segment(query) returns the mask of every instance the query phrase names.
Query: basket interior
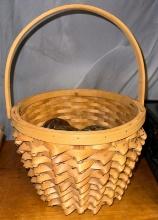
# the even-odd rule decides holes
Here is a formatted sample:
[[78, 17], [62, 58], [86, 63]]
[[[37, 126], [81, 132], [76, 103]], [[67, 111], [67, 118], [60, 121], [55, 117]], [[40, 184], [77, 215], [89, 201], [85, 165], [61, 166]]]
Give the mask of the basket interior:
[[63, 95], [55, 97], [51, 97], [40, 100], [35, 101], [28, 105], [21, 106], [20, 110], [20, 114], [22, 119], [32, 124], [37, 126], [41, 126], [46, 121], [50, 119], [58, 117], [66, 120], [73, 126], [79, 129], [83, 128], [90, 125], [100, 125], [105, 127], [110, 128], [116, 127], [128, 122], [134, 118], [137, 114], [138, 110], [132, 99], [126, 97], [119, 98], [109, 98], [108, 95], [104, 95], [104, 97], [95, 96], [91, 95], [92, 96], [86, 96], [78, 93], [77, 95]]

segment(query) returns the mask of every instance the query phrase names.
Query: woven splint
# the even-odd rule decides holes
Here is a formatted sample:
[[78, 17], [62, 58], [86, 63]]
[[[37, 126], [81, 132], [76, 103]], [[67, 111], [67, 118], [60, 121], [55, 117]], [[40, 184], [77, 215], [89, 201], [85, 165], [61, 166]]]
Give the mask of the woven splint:
[[[11, 122], [14, 129], [13, 135], [15, 139], [15, 143], [19, 146], [18, 151], [21, 155], [22, 161], [25, 168], [28, 169], [28, 174], [42, 200], [48, 202], [49, 206], [60, 205], [63, 209], [66, 215], [77, 209], [78, 213], [83, 213], [86, 209], [90, 209], [95, 215], [103, 204], [112, 205], [115, 198], [120, 200], [129, 183], [132, 172], [146, 138], [146, 135], [142, 127], [145, 119], [144, 97], [145, 91], [145, 74], [143, 58], [141, 51], [134, 37], [127, 27], [117, 18], [104, 10], [89, 5], [71, 4], [57, 7], [48, 11], [36, 18], [31, 22], [22, 30], [13, 43], [9, 53], [6, 65], [5, 78], [5, 91], [6, 105], [8, 118], [11, 118]], [[128, 39], [135, 53], [139, 71], [138, 96], [138, 100], [115, 93], [98, 90], [88, 89], [78, 89], [54, 91], [33, 96], [25, 99], [12, 107], [11, 99], [10, 76], [14, 59], [14, 55], [29, 32], [39, 24], [52, 16], [65, 11], [79, 11], [77, 10], [87, 11], [102, 16], [113, 23], [121, 29]], [[43, 122], [56, 117], [67, 120], [73, 126], [79, 129], [94, 124], [105, 126], [108, 129], [97, 131], [66, 131], [52, 130], [42, 127]]]

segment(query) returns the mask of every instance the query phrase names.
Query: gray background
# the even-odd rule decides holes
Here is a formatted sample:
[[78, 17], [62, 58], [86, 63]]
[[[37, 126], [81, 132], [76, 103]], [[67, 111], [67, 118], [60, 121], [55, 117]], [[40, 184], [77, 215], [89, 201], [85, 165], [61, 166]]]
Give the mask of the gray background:
[[[85, 87], [111, 90], [120, 92], [136, 98], [137, 71], [134, 57], [131, 49], [127, 41], [116, 27], [110, 23], [93, 15], [85, 14], [74, 14], [61, 17], [49, 23], [36, 32], [26, 43], [21, 52], [17, 62], [14, 76], [14, 94], [16, 102], [22, 98], [42, 91], [46, 91], [54, 89], [67, 88]], [[158, 99], [158, 0], [102, 0], [92, 1], [46, 0], [0, 0], [0, 95], [0, 123], [4, 124], [8, 139], [11, 133], [10, 124], [6, 118], [3, 90], [4, 67], [8, 51], [14, 38], [24, 26], [34, 18], [47, 10], [59, 5], [71, 3], [85, 3], [95, 5], [105, 9], [117, 16], [125, 23], [126, 23], [135, 35], [143, 50], [147, 66], [148, 80], [148, 98], [153, 99]]]

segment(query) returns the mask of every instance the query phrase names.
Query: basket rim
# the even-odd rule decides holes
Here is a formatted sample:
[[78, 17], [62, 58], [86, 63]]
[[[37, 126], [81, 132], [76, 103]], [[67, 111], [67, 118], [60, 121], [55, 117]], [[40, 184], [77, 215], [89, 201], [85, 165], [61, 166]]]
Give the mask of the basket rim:
[[[61, 90], [55, 90], [44, 93], [40, 93], [26, 98], [17, 103], [12, 109], [11, 114], [12, 125], [16, 129], [21, 133], [25, 135], [42, 141], [49, 142], [57, 144], [70, 145], [97, 145], [109, 143], [121, 140], [122, 139], [127, 138], [137, 132], [142, 126], [145, 120], [145, 115], [146, 111], [144, 106], [139, 102], [127, 96], [113, 92], [103, 90], [93, 89], [66, 89]], [[116, 100], [120, 100], [124, 102], [128, 101], [135, 105], [138, 110], [137, 115], [133, 119], [122, 125], [112, 128], [104, 130], [94, 131], [72, 131], [54, 130], [41, 127], [32, 124], [22, 119], [20, 115], [20, 110], [19, 112], [21, 106], [28, 106], [36, 101], [39, 101], [43, 99], [48, 99], [52, 97], [63, 96], [67, 95], [74, 95], [79, 96], [77, 95], [96, 97], [104, 98]]]

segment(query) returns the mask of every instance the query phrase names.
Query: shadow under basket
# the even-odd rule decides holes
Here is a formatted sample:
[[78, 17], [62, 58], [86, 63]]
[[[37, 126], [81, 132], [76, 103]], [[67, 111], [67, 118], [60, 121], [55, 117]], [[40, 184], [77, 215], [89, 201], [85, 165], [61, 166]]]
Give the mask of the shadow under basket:
[[[37, 18], [25, 27], [14, 41], [7, 60], [5, 76], [5, 93], [8, 118], [10, 118], [14, 129], [13, 135], [15, 139], [15, 143], [19, 146], [18, 151], [22, 156], [22, 161], [25, 168], [28, 169], [28, 174], [42, 200], [48, 202], [49, 206], [58, 205], [62, 207], [66, 215], [76, 210], [81, 214], [87, 209], [91, 210], [95, 215], [103, 204], [112, 205], [115, 198], [120, 200], [129, 183], [132, 172], [146, 138], [146, 135], [142, 127], [145, 119], [144, 96], [145, 91], [144, 68], [142, 54], [134, 37], [124, 24], [117, 18], [105, 11], [94, 6], [73, 4], [58, 7], [47, 12]], [[98, 90], [86, 89], [60, 90], [41, 94], [27, 98], [13, 107], [11, 106], [10, 75], [14, 55], [20, 43], [28, 31], [37, 24], [56, 13], [66, 10], [78, 10], [89, 11], [97, 14], [111, 21], [123, 30], [134, 49], [137, 59], [139, 71], [139, 96], [137, 100], [115, 93]], [[107, 127], [107, 130], [93, 131], [68, 131], [47, 129], [42, 127], [43, 123], [48, 120], [57, 117], [67, 120], [72, 126], [81, 129], [84, 127], [95, 124], [101, 125]]]

